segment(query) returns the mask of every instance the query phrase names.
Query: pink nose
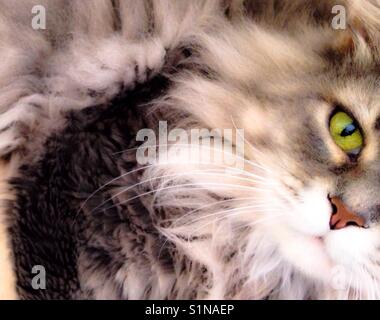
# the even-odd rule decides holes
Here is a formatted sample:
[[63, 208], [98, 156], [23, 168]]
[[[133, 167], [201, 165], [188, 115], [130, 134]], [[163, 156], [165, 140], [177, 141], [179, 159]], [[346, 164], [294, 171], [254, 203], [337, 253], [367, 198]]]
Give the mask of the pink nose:
[[334, 210], [331, 216], [330, 223], [330, 230], [337, 230], [342, 229], [348, 226], [352, 226], [365, 227], [365, 220], [360, 216], [349, 210], [342, 201], [338, 197], [334, 197], [330, 199]]

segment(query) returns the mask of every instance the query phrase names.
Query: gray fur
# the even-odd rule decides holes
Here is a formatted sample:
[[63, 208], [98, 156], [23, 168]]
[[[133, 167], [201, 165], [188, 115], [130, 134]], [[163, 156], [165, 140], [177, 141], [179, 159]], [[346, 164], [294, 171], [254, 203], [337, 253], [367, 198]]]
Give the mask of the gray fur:
[[[10, 182], [16, 198], [9, 203], [8, 222], [12, 243], [18, 293], [21, 298], [58, 299], [181, 299], [376, 298], [380, 293], [372, 288], [371, 280], [380, 278], [372, 269], [378, 267], [379, 167], [377, 85], [379, 81], [378, 28], [370, 0], [358, 7], [348, 0], [350, 30], [338, 33], [330, 27], [332, 2], [300, 1], [238, 1], [198, 0], [191, 2], [163, 0], [151, 1], [98, 1], [88, 8], [77, 2], [45, 3], [51, 11], [49, 31], [37, 33], [28, 29], [27, 13], [33, 1], [13, 12], [4, 1], [1, 6], [9, 9], [1, 16], [0, 25], [6, 37], [6, 48], [27, 53], [8, 60], [10, 67], [23, 63], [24, 69], [9, 68], [7, 77], [1, 78], [0, 107], [0, 154], [20, 167]], [[174, 158], [171, 164], [159, 163], [145, 169], [136, 162], [136, 132], [143, 127], [157, 130], [159, 120], [167, 120], [173, 128], [229, 128], [235, 123], [246, 130], [246, 150], [243, 174], [250, 182], [230, 173], [199, 175], [199, 170], [218, 169], [218, 164], [189, 164]], [[327, 129], [329, 116], [338, 104], [354, 114], [369, 138], [360, 158], [350, 159], [332, 141]], [[344, 241], [352, 236], [330, 232], [328, 225], [331, 209], [327, 198], [332, 194], [340, 196], [348, 206], [367, 219], [370, 230], [349, 229], [360, 245], [345, 253]], [[343, 290], [333, 287], [331, 277], [335, 266], [344, 266], [353, 278]], [[47, 290], [34, 290], [31, 286], [33, 265], [43, 265], [47, 272]], [[22, 26], [14, 41], [6, 23]], [[38, 44], [31, 46], [28, 37], [33, 38]]]

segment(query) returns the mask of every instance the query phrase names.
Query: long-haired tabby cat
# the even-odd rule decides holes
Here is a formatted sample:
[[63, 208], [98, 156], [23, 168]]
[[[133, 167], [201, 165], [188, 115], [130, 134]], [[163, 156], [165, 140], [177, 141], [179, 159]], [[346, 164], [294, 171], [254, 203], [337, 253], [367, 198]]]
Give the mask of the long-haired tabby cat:
[[[23, 298], [192, 299], [275, 299], [380, 298], [380, 144], [380, 62], [379, 55], [380, 7], [378, 1], [250, 0], [172, 0], [16, 1], [1, 0], [0, 5], [0, 153], [8, 165], [10, 197], [4, 212], [18, 297]], [[168, 158], [158, 156], [148, 163], [140, 163], [138, 150], [148, 142], [140, 137], [141, 129], [149, 129], [159, 137], [164, 122], [169, 133], [177, 133], [170, 143], [157, 140], [150, 148], [167, 151]], [[193, 141], [180, 140], [196, 128], [217, 131], [223, 144], [232, 143], [232, 148], [217, 149], [213, 143], [193, 150]], [[46, 29], [32, 29], [32, 6], [41, 4], [46, 11]], [[347, 22], [344, 29], [333, 29], [334, 5], [338, 5]], [[34, 266], [44, 267], [46, 284], [35, 287]], [[202, 157], [211, 151], [222, 153], [223, 157]], [[243, 166], [231, 165], [231, 157]], [[244, 153], [236, 152], [242, 141]]]

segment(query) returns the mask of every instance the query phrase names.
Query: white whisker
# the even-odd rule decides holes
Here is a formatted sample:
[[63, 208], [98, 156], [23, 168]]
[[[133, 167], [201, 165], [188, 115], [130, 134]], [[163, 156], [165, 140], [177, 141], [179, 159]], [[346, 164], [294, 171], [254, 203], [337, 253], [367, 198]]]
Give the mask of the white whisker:
[[[144, 180], [132, 185], [122, 189], [122, 191], [118, 192], [108, 199], [93, 209], [93, 211], [97, 209], [102, 206], [105, 202], [111, 201], [123, 193], [124, 193], [137, 187], [156, 180], [160, 180], [166, 178], [172, 177], [174, 178], [183, 176], [185, 177], [191, 175], [198, 175], [213, 176], [228, 177], [242, 181], [252, 182], [259, 185], [264, 183], [259, 181], [255, 181], [251, 179], [230, 175], [232, 174], [227, 174], [223, 171], [217, 171], [216, 172], [209, 170], [196, 170], [183, 173], [168, 174], [166, 175], [158, 176]], [[169, 179], [165, 182], [168, 183], [174, 181], [174, 179]], [[177, 186], [183, 186], [182, 184]], [[219, 174], [218, 172], [223, 172]]]
[[[166, 190], [179, 188], [180, 187], [190, 187], [194, 186], [203, 185], [203, 187], [195, 188], [191, 188], [192, 192], [194, 190], [207, 190], [211, 185], [214, 189], [218, 188], [222, 189], [226, 187], [252, 191], [262, 191], [263, 189], [252, 187], [236, 185], [232, 184], [218, 183], [189, 183], [187, 184], [181, 184], [158, 189], [149, 191], [138, 195], [128, 199], [124, 201], [119, 202], [118, 205], [127, 203], [134, 200], [144, 196], [152, 194]], [[112, 206], [104, 209], [106, 210], [114, 207], [115, 205]], [[110, 200], [109, 198], [105, 203]], [[95, 209], [91, 210], [94, 211]]]
[[[210, 214], [205, 215], [198, 218], [189, 222], [189, 224], [193, 224], [205, 219], [219, 215], [223, 214], [228, 213], [239, 211], [245, 209], [243, 210], [250, 209], [261, 209], [266, 208], [270, 209], [271, 208], [267, 205], [250, 205], [248, 206], [240, 207], [231, 209], [223, 210]], [[262, 213], [262, 211], [260, 211], [257, 213]], [[234, 216], [234, 214], [230, 215], [228, 216]]]

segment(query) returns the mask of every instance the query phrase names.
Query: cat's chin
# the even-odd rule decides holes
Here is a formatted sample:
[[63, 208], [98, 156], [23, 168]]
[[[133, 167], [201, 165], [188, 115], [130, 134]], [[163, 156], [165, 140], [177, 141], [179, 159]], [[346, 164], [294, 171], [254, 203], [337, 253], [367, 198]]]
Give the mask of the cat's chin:
[[281, 227], [276, 229], [276, 236], [282, 256], [301, 272], [312, 279], [320, 281], [330, 286], [330, 289], [340, 290], [369, 279], [374, 280], [374, 276], [365, 271], [371, 270], [374, 260], [380, 261], [380, 251], [378, 250], [379, 240], [379, 228], [371, 228], [367, 229], [355, 227], [349, 227], [339, 230], [329, 231], [322, 237], [308, 235], [303, 233], [285, 228]]
[[379, 227], [372, 227], [367, 229], [355, 227], [348, 227], [343, 229], [329, 232], [323, 239], [323, 243], [327, 254], [334, 264], [328, 279], [330, 287], [334, 289], [343, 291], [349, 289], [354, 289], [356, 293], [359, 291], [360, 297], [371, 299], [379, 299], [378, 291], [373, 289], [378, 287], [379, 277], [377, 264], [380, 259], [379, 242]]
[[367, 264], [373, 259], [378, 259], [380, 256], [376, 257], [378, 250], [379, 238], [378, 233], [380, 228], [369, 228], [367, 229], [355, 227], [348, 227], [343, 229], [329, 232], [324, 238], [323, 241], [327, 253], [336, 264], [348, 268], [352, 268], [355, 272], [355, 268], [361, 265], [365, 266]]

